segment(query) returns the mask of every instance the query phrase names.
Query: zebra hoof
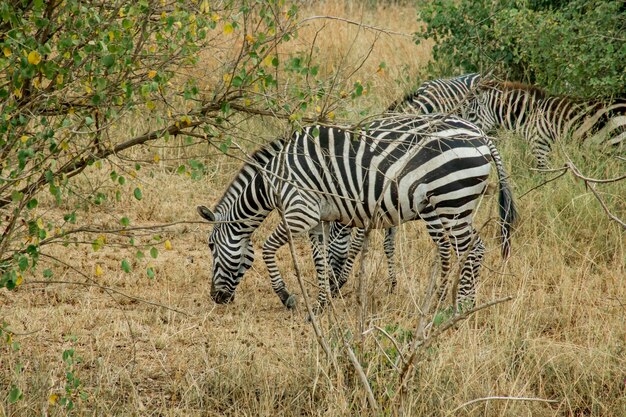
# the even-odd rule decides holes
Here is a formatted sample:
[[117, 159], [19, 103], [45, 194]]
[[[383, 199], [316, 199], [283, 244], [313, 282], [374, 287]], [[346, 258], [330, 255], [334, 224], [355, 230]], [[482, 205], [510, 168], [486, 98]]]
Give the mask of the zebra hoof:
[[296, 306], [296, 296], [293, 294], [292, 294], [285, 300], [284, 305], [290, 310], [295, 308]]
[[312, 315], [310, 315], [308, 314], [306, 318], [306, 322], [309, 323], [313, 320], [313, 317], [316, 317], [322, 314], [325, 308], [324, 306], [317, 304], [319, 305], [314, 306], [312, 310]]

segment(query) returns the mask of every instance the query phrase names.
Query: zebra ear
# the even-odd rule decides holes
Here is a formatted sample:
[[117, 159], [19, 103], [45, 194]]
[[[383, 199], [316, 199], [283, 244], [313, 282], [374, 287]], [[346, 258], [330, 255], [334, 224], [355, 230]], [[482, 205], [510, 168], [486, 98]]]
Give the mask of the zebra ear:
[[197, 206], [197, 210], [200, 216], [206, 220], [212, 222], [216, 221], [215, 220], [215, 216], [211, 210], [205, 206], [199, 205], [201, 206]]

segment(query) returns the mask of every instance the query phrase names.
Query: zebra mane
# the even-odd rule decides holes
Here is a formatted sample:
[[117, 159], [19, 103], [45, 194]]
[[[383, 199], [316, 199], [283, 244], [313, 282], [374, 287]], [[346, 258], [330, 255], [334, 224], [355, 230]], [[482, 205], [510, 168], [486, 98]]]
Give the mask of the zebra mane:
[[500, 89], [504, 91], [510, 91], [521, 90], [532, 94], [539, 98], [547, 98], [549, 95], [545, 90], [538, 86], [516, 81], [500, 81], [490, 80], [483, 83], [483, 86], [490, 87], [494, 87]]
[[229, 208], [233, 201], [240, 196], [241, 189], [251, 182], [259, 171], [259, 168], [266, 165], [273, 157], [283, 149], [287, 139], [285, 138], [278, 138], [255, 151], [248, 157], [236, 176], [231, 182], [222, 196], [218, 201], [215, 211], [217, 213], [223, 213]]

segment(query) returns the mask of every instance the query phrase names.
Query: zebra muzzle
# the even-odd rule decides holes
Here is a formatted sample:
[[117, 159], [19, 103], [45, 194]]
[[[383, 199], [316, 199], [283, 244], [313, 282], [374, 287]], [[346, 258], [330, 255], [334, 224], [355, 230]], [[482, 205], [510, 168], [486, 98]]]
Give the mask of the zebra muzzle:
[[230, 293], [221, 291], [216, 291], [211, 293], [211, 296], [214, 301], [219, 304], [227, 304], [233, 301], [235, 296], [234, 297], [234, 293]]

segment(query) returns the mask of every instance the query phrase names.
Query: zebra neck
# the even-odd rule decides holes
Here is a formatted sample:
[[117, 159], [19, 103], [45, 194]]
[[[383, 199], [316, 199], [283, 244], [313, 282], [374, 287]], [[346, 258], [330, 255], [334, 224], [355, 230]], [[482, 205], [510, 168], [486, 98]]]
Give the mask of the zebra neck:
[[254, 230], [268, 215], [272, 209], [266, 183], [262, 175], [258, 172], [252, 172], [248, 169], [243, 169], [227, 190], [222, 200], [216, 208], [217, 217], [220, 221], [238, 223], [241, 230]]

